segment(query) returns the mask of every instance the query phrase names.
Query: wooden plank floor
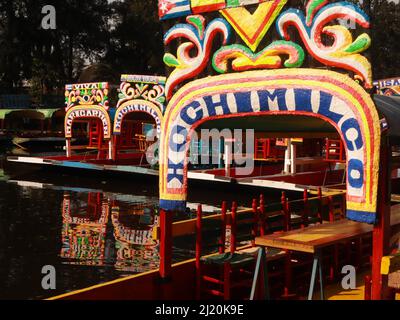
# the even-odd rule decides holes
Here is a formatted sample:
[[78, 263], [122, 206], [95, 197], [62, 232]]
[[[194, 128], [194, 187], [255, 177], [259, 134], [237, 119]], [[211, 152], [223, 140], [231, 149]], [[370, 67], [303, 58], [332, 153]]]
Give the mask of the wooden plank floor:
[[340, 282], [336, 284], [328, 285], [326, 288], [326, 296], [327, 300], [364, 300], [364, 288], [365, 290], [364, 281], [364, 276], [368, 273], [362, 273], [364, 274], [360, 274], [357, 278], [356, 289], [351, 290], [353, 289], [345, 290], [343, 289]]
[[[357, 276], [356, 289], [352, 290], [353, 289], [345, 290], [343, 289], [340, 282], [335, 284], [327, 285], [325, 288], [325, 295], [327, 300], [364, 300], [364, 289], [365, 291], [364, 282], [364, 276], [371, 272], [364, 272]], [[314, 299], [318, 300], [320, 296], [318, 291], [314, 295]], [[400, 294], [396, 294], [396, 300], [400, 300]]]

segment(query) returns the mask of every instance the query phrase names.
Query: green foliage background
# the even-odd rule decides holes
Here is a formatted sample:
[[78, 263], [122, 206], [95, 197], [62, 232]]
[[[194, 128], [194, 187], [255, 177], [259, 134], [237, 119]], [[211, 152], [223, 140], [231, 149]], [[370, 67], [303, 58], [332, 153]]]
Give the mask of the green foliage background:
[[[120, 73], [157, 74], [165, 74], [162, 58], [164, 51], [162, 41], [162, 27], [157, 14], [157, 0], [33, 0], [0, 0], [0, 93], [17, 93], [24, 84], [29, 83], [31, 94], [40, 101], [40, 95], [61, 90], [65, 83], [76, 81], [81, 77], [85, 66], [95, 64], [97, 68], [86, 70], [82, 79], [93, 79], [104, 77], [108, 80], [117, 83]], [[372, 17], [372, 31], [373, 45], [368, 54], [372, 59], [375, 79], [400, 76], [400, 3], [386, 0], [349, 0], [360, 4]], [[40, 11], [44, 5], [54, 5], [57, 11], [57, 30], [44, 30], [40, 28], [43, 15]]]

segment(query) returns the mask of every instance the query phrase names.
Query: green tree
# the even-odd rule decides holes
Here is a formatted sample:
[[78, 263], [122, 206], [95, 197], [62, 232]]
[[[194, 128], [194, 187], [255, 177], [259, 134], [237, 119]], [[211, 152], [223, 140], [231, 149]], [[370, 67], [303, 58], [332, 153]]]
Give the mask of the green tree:
[[[39, 74], [45, 78], [40, 80], [52, 87], [61, 87], [67, 82], [74, 81], [79, 76], [82, 66], [99, 60], [105, 55], [109, 34], [109, 25], [110, 7], [107, 0], [88, 0], [84, 1], [74, 0], [1, 0], [0, 5], [0, 84], [8, 92], [21, 85], [23, 80], [29, 80]], [[44, 16], [41, 12], [44, 5], [53, 5], [56, 9], [56, 16], [57, 28], [53, 30], [45, 30], [41, 28], [41, 23]]]
[[132, 73], [155, 74], [163, 75], [165, 71], [162, 58], [164, 51], [162, 39], [163, 36], [161, 24], [158, 19], [157, 0], [127, 0], [123, 1], [116, 1], [111, 4], [112, 12], [112, 27], [108, 46], [104, 61], [113, 67], [119, 73]]
[[385, 0], [350, 0], [359, 4], [363, 9], [371, 18], [371, 28], [370, 33], [372, 40], [372, 44], [369, 55], [371, 58], [374, 79], [381, 79], [391, 77], [400, 77], [400, 43], [398, 40], [400, 36], [400, 3], [398, 0], [397, 2]]

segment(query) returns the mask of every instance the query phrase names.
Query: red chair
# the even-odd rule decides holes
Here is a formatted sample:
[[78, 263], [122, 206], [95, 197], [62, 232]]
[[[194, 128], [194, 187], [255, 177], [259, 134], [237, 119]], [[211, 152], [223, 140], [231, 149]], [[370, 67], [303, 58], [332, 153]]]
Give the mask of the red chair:
[[[226, 220], [226, 204], [223, 203], [221, 219], [218, 226], [215, 219], [201, 219], [202, 213], [201, 206], [198, 207], [196, 238], [196, 261], [197, 299], [202, 299], [202, 293], [221, 297], [225, 300], [231, 299], [233, 289], [247, 286], [250, 288], [257, 255], [257, 251], [252, 252], [240, 251], [237, 250], [237, 245], [243, 242], [253, 242], [250, 247], [254, 246], [254, 240], [258, 225], [257, 217], [258, 213], [257, 206], [253, 203], [253, 210], [246, 212], [237, 214], [237, 206], [235, 202], [232, 204], [231, 217], [231, 232], [230, 247], [229, 251], [225, 252], [224, 239]], [[218, 248], [220, 253], [203, 257], [203, 251], [206, 247], [205, 242], [209, 240], [208, 248], [214, 249]], [[253, 266], [249, 271], [245, 268], [249, 266]], [[219, 237], [219, 241], [215, 241], [215, 236]], [[247, 274], [247, 278], [242, 276]], [[240, 277], [236, 276], [240, 273]]]
[[221, 212], [221, 219], [202, 219], [202, 207], [200, 204], [197, 209], [196, 230], [196, 296], [199, 300], [204, 291], [212, 295], [221, 295], [219, 290], [210, 289], [204, 289], [203, 282], [207, 282], [219, 285], [224, 285], [224, 282], [215, 277], [212, 277], [204, 274], [203, 257], [202, 259], [203, 251], [206, 249], [210, 251], [217, 250], [219, 254], [223, 254], [225, 250], [226, 224], [226, 202], [223, 202]]
[[287, 206], [287, 200], [284, 192], [282, 192], [281, 202], [267, 204], [265, 203], [263, 195], [260, 196], [260, 212], [261, 230], [260, 228], [261, 235], [268, 234], [290, 230], [290, 217], [288, 213]]

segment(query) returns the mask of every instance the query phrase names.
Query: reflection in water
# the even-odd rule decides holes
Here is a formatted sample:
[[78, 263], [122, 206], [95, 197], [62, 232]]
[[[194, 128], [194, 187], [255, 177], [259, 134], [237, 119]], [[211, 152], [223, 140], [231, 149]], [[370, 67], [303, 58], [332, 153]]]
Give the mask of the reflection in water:
[[[43, 171], [33, 171], [23, 168], [4, 168], [0, 153], [0, 299], [41, 299], [106, 282], [129, 275], [155, 269], [159, 267], [159, 243], [152, 238], [153, 229], [160, 223], [157, 211], [158, 197], [157, 187], [147, 183], [135, 183], [129, 180], [107, 180], [93, 176], [87, 177], [62, 173], [51, 173]], [[194, 241], [174, 241], [173, 262], [178, 262], [193, 257]], [[57, 290], [44, 290], [41, 285], [43, 275], [41, 271], [44, 265], [53, 265], [57, 273]], [[173, 215], [174, 221], [195, 217], [195, 212], [189, 212]], [[204, 211], [213, 212], [217, 208], [204, 206]], [[196, 204], [187, 203], [189, 207], [196, 208]]]
[[[60, 255], [64, 264], [107, 266], [112, 265], [117, 270], [133, 273], [138, 273], [158, 268], [159, 263], [158, 242], [152, 239], [153, 228], [158, 225], [158, 215], [154, 207], [148, 204], [140, 203], [129, 203], [120, 201], [100, 192], [78, 193], [65, 192], [63, 197], [62, 208], [63, 225], [62, 232], [62, 247]], [[110, 204], [112, 202], [112, 208], [110, 214]], [[110, 215], [112, 223], [108, 223]]]
[[122, 270], [134, 272], [141, 272], [158, 268], [159, 264], [159, 252], [158, 250], [159, 242], [152, 238], [153, 230], [158, 224], [158, 216], [153, 208], [140, 204], [135, 205], [129, 208], [115, 205], [112, 208], [112, 222], [114, 229], [114, 234], [116, 243], [117, 257], [115, 268]]
[[73, 264], [90, 265], [104, 265], [106, 261], [110, 259], [106, 254], [105, 248], [108, 217], [109, 213], [109, 207], [108, 200], [104, 199], [101, 193], [96, 193], [90, 192], [86, 195], [82, 194], [88, 199], [84, 202], [81, 195], [74, 199], [71, 199], [71, 195], [65, 192], [62, 205], [62, 213], [63, 221], [61, 258], [70, 259], [69, 263]]

